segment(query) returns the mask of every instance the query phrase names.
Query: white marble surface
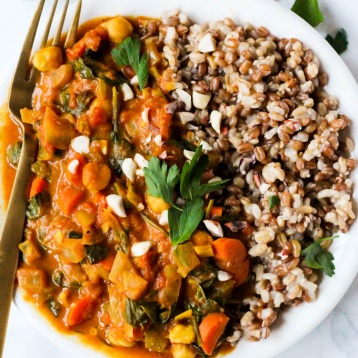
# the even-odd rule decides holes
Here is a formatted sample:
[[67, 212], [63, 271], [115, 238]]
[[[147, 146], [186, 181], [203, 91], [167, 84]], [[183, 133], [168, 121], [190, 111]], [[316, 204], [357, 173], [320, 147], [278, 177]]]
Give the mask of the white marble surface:
[[[310, 358], [358, 358], [358, 278], [357, 276], [352, 285], [342, 300], [334, 310], [311, 334], [297, 344], [278, 356], [276, 358], [297, 358], [301, 357]], [[3, 358], [15, 358], [19, 357], [28, 358], [48, 357], [55, 358], [72, 357], [72, 355], [58, 347], [53, 345], [40, 335], [27, 318], [20, 313], [16, 307], [12, 307], [9, 322], [8, 331]], [[349, 50], [342, 56], [358, 82], [358, 24], [357, 20], [358, 8], [358, 2], [354, 0], [320, 0], [326, 20], [318, 29], [324, 34], [328, 32], [333, 32], [342, 27], [346, 29], [350, 41]], [[11, 16], [15, 19], [16, 14], [25, 21], [30, 21], [30, 15], [25, 12], [29, 5], [24, 2], [24, 7], [9, 15], [3, 13], [3, 4], [8, 0], [0, 0], [0, 31], [16, 31], [16, 25], [14, 21], [12, 29], [5, 29], [3, 23], [6, 16]], [[292, 5], [293, 0], [280, 0], [282, 4], [288, 6]], [[4, 40], [4, 34], [0, 37]], [[6, 42], [2, 49], [6, 48]], [[3, 49], [1, 56], [4, 56]]]

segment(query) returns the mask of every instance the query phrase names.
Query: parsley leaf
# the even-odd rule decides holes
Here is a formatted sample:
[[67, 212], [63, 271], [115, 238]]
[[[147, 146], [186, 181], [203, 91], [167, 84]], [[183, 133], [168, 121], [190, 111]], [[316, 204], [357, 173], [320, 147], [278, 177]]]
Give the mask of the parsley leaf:
[[319, 24], [324, 21], [324, 18], [321, 12], [319, 7], [318, 0], [296, 0], [293, 5], [291, 9], [294, 12], [306, 21], [312, 26], [315, 27]]
[[268, 202], [270, 210], [271, 210], [280, 203], [280, 200], [278, 196], [277, 196], [274, 195], [269, 197]]
[[314, 242], [301, 252], [301, 256], [305, 256], [304, 264], [309, 267], [315, 269], [319, 269], [323, 271], [327, 275], [331, 278], [334, 274], [335, 266], [333, 263], [334, 258], [332, 254], [322, 248], [321, 243], [326, 240], [331, 240], [339, 236], [334, 236], [332, 237], [322, 238]]
[[181, 213], [176, 207], [171, 207], [168, 212], [169, 225], [170, 229], [170, 237], [171, 241], [175, 247], [179, 244], [189, 240], [192, 234], [196, 229], [199, 224], [203, 218], [204, 214], [203, 207], [204, 203], [203, 198], [197, 197], [192, 200], [186, 202], [183, 208], [183, 210]]
[[126, 66], [130, 65], [134, 70], [138, 78], [139, 84], [140, 89], [143, 89], [145, 85], [149, 75], [148, 66], [148, 58], [146, 52], [140, 57], [140, 49], [141, 45], [139, 39], [135, 38], [128, 37], [116, 47], [118, 48], [113, 49], [111, 53], [114, 60], [118, 66]]
[[[186, 162], [181, 173], [176, 164], [169, 168], [165, 162], [161, 163], [158, 158], [152, 157], [149, 161], [148, 166], [144, 169], [145, 179], [147, 187], [147, 193], [152, 196], [161, 198], [171, 206], [168, 212], [168, 216], [170, 232], [169, 236], [172, 243], [175, 247], [180, 244], [190, 239], [191, 235], [196, 229], [204, 217], [204, 212], [203, 208], [204, 204], [203, 196], [210, 192], [222, 189], [224, 184], [229, 180], [222, 180], [201, 185], [202, 176], [209, 164], [209, 160], [207, 155], [200, 156], [202, 147], [198, 146], [193, 158], [190, 162]], [[182, 198], [186, 201], [183, 208], [177, 207], [173, 201], [174, 191], [180, 180], [180, 193]]]
[[346, 31], [342, 28], [336, 33], [335, 37], [334, 37], [329, 34], [326, 37], [326, 39], [329, 43], [335, 50], [338, 54], [342, 54], [347, 48], [348, 46], [348, 42], [347, 35]]
[[176, 185], [179, 181], [179, 168], [175, 165], [171, 166], [168, 171], [168, 165], [164, 162], [161, 164], [160, 160], [156, 157], [152, 157], [149, 161], [148, 166], [144, 169], [145, 179], [147, 187], [147, 193], [154, 197], [160, 197], [167, 203], [174, 206], [173, 199], [174, 190]]
[[180, 181], [180, 192], [183, 199], [187, 200], [191, 200], [196, 197], [201, 197], [205, 195], [210, 192], [222, 189], [224, 183], [225, 183], [229, 180], [222, 180], [200, 185], [201, 180], [204, 173], [207, 168], [209, 163], [209, 159], [207, 155], [200, 156], [201, 152], [202, 146], [199, 146], [195, 152], [194, 156], [190, 162], [186, 162], [183, 167], [181, 176]]

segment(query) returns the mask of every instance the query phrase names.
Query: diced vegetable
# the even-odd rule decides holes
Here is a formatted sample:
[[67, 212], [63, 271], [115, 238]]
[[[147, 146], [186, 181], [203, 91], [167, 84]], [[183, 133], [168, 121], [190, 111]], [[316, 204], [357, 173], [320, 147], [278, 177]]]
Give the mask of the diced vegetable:
[[66, 50], [66, 54], [70, 61], [72, 61], [78, 58], [84, 54], [88, 50], [97, 51], [102, 39], [104, 39], [108, 37], [107, 31], [100, 26], [99, 26], [94, 29], [86, 32], [85, 36], [80, 39], [73, 47]]
[[42, 117], [42, 115], [40, 111], [37, 111], [31, 110], [27, 108], [24, 108], [20, 110], [20, 112], [21, 118], [24, 123], [27, 123], [32, 125], [37, 121], [39, 121]]
[[46, 190], [47, 186], [47, 181], [41, 177], [40, 176], [36, 176], [33, 180], [31, 186], [29, 197], [31, 198], [38, 194], [43, 192]]
[[149, 208], [153, 213], [157, 214], [161, 214], [164, 210], [168, 210], [170, 207], [170, 205], [163, 200], [164, 199], [158, 197], [154, 197], [148, 194], [146, 194], [145, 197], [146, 202]]
[[46, 107], [44, 118], [41, 126], [43, 139], [46, 144], [49, 144], [59, 149], [68, 149], [71, 141], [76, 136], [76, 132], [72, 124], [67, 120], [59, 117], [50, 107]]
[[57, 203], [60, 209], [63, 213], [63, 214], [68, 216], [69, 215], [74, 211], [84, 196], [84, 191], [76, 188], [72, 186], [68, 186], [60, 189], [63, 189], [58, 193], [57, 198]]
[[217, 207], [213, 206], [210, 211], [210, 218], [213, 218], [222, 216], [223, 211], [223, 207]]
[[[76, 153], [68, 159], [68, 164], [66, 170], [66, 177], [69, 182], [77, 188], [82, 188], [84, 187], [82, 177], [83, 169], [86, 164], [86, 161], [82, 155], [78, 153]], [[73, 161], [78, 161], [74, 163], [77, 164], [75, 170], [72, 170], [71, 166]]]
[[51, 169], [47, 162], [38, 160], [36, 162], [31, 165], [31, 171], [33, 172], [40, 177], [44, 179], [49, 179], [51, 175]]
[[84, 229], [93, 225], [96, 221], [96, 212], [89, 212], [83, 209], [82, 209], [75, 212], [75, 216], [76, 220], [80, 226], [82, 226]]
[[236, 286], [238, 286], [244, 282], [248, 276], [250, 263], [247, 255], [247, 251], [244, 245], [241, 241], [237, 239], [225, 238], [221, 238], [213, 241], [214, 256], [214, 260], [217, 266], [222, 270], [231, 274], [236, 282]]
[[181, 275], [178, 273], [178, 269], [176, 265], [166, 265], [164, 268], [164, 273], [166, 281], [164, 288], [160, 291], [159, 296], [160, 303], [163, 307], [170, 308], [178, 299], [180, 291], [182, 279]]
[[165, 333], [162, 327], [155, 325], [157, 326], [151, 326], [145, 333], [145, 341], [144, 339], [145, 347], [148, 349], [155, 352], [159, 352], [159, 353], [163, 352], [168, 344], [169, 343], [167, 338], [165, 337]]
[[115, 256], [110, 254], [106, 256], [106, 258], [100, 261], [99, 262], [98, 264], [102, 266], [106, 271], [110, 272], [112, 268], [114, 262]]
[[95, 305], [88, 297], [83, 297], [77, 301], [73, 303], [72, 303], [67, 312], [65, 318], [65, 322], [68, 326], [72, 326], [77, 325], [83, 322], [87, 319], [91, 317], [93, 309], [94, 309]]
[[230, 297], [236, 283], [233, 279], [230, 279], [226, 281], [218, 281], [214, 282], [210, 288], [209, 295], [212, 299], [222, 304], [226, 303], [226, 299]]
[[133, 300], [137, 300], [143, 295], [149, 283], [137, 274], [134, 267], [132, 263], [126, 254], [121, 251], [118, 251], [111, 270], [110, 273], [109, 278], [112, 282], [116, 284], [122, 293], [125, 293], [127, 297]]
[[25, 268], [21, 268], [17, 270], [17, 279], [20, 287], [27, 293], [31, 295], [41, 294], [47, 286], [47, 279], [46, 275], [44, 271], [39, 269]]
[[137, 342], [135, 341], [130, 341], [125, 338], [125, 334], [123, 330], [124, 329], [120, 329], [117, 327], [111, 327], [109, 331], [107, 336], [110, 343], [114, 345], [114, 346], [130, 348], [135, 346]]
[[26, 217], [31, 220], [34, 219], [41, 217], [45, 212], [48, 204], [50, 200], [50, 196], [47, 192], [43, 191], [43, 192], [38, 193], [30, 198], [27, 208], [26, 213]]
[[17, 165], [20, 159], [21, 152], [22, 146], [22, 142], [17, 142], [17, 143], [9, 147], [7, 151], [7, 158], [9, 163], [15, 166]]
[[59, 89], [63, 87], [68, 83], [69, 83], [73, 76], [73, 68], [71, 64], [63, 64], [58, 68], [51, 71], [47, 72], [43, 79], [44, 83], [48, 86], [52, 86], [50, 87], [53, 88]]
[[223, 334], [227, 324], [229, 322], [229, 318], [223, 313], [211, 313], [204, 317], [199, 326], [199, 331], [201, 336], [202, 342], [202, 349], [206, 354], [211, 355], [213, 352], [222, 334]]
[[194, 249], [197, 255], [202, 258], [209, 257], [213, 257], [214, 255], [214, 254], [211, 243], [206, 245], [198, 245], [194, 246]]
[[26, 263], [30, 264], [41, 257], [41, 253], [39, 248], [36, 243], [32, 240], [27, 239], [19, 245], [19, 248], [23, 254], [23, 258]]
[[178, 266], [178, 272], [181, 276], [185, 278], [191, 270], [192, 270], [200, 264], [200, 262], [195, 252], [193, 244], [191, 242], [187, 242], [187, 243], [176, 246], [178, 247], [174, 250], [174, 254], [175, 260]]
[[81, 242], [80, 240], [76, 240], [65, 238], [64, 238], [61, 245], [62, 255], [63, 255], [65, 260], [71, 263], [78, 263], [80, 262], [86, 257], [85, 248]]
[[123, 229], [120, 223], [113, 214], [109, 208], [103, 210], [100, 217], [102, 229], [104, 233], [108, 232], [111, 228], [116, 241], [119, 245], [121, 249], [124, 253], [128, 253], [128, 248], [129, 238], [127, 234]]
[[160, 56], [156, 45], [154, 41], [152, 41], [145, 44], [145, 50], [148, 56], [149, 64], [150, 67], [155, 66], [162, 60], [161, 56]]

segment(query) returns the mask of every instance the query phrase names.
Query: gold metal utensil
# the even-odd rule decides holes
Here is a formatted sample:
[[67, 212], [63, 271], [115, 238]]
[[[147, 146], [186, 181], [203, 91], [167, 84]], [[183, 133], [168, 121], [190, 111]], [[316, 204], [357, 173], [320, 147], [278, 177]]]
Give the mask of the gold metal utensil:
[[[18, 246], [22, 241], [28, 197], [28, 187], [31, 176], [31, 166], [35, 158], [38, 141], [32, 126], [21, 121], [20, 108], [31, 108], [31, 101], [38, 71], [34, 68], [28, 73], [31, 52], [43, 9], [45, 4], [45, 0], [40, 0], [22, 49], [10, 91], [9, 100], [9, 111], [22, 132], [23, 141], [21, 154], [13, 187], [0, 239], [0, 356], [2, 356], [5, 340], [8, 319], [12, 299], [19, 252]], [[75, 41], [81, 8], [81, 0], [78, 0], [77, 5], [67, 38], [64, 47], [72, 47]], [[69, 0], [65, 0], [64, 5], [57, 32], [51, 45], [58, 46], [68, 8]], [[50, 13], [49, 18], [42, 41], [41, 48], [46, 45], [49, 33], [56, 10], [58, 0], [54, 0]]]

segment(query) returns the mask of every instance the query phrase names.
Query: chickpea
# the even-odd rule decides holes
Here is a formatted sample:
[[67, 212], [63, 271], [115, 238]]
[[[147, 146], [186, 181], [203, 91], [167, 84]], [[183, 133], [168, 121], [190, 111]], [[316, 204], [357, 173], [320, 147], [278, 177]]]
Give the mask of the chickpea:
[[106, 188], [111, 178], [111, 171], [109, 167], [105, 164], [96, 162], [90, 162], [84, 166], [82, 175], [82, 179], [83, 183], [89, 190], [93, 192], [97, 192]]
[[161, 214], [164, 210], [168, 210], [170, 207], [170, 205], [166, 203], [163, 199], [151, 196], [147, 194], [146, 193], [145, 198], [146, 202], [151, 211], [155, 213], [156, 214]]
[[130, 22], [125, 19], [125, 18], [121, 16], [117, 16], [117, 17], [111, 19], [101, 24], [101, 28], [102, 27], [107, 31], [110, 42], [115, 43], [113, 44], [118, 44], [124, 40], [126, 38], [133, 32], [133, 28]]
[[190, 325], [177, 324], [170, 329], [169, 336], [171, 343], [187, 344], [191, 344], [195, 341], [196, 335], [193, 327]]
[[192, 351], [191, 350], [189, 346], [185, 344], [172, 344], [172, 348], [171, 350], [174, 358], [195, 358], [196, 354]]
[[42, 72], [45, 72], [59, 68], [63, 62], [63, 58], [62, 51], [59, 47], [53, 46], [48, 46], [41, 49], [35, 53], [33, 61], [33, 64], [35, 68]]

